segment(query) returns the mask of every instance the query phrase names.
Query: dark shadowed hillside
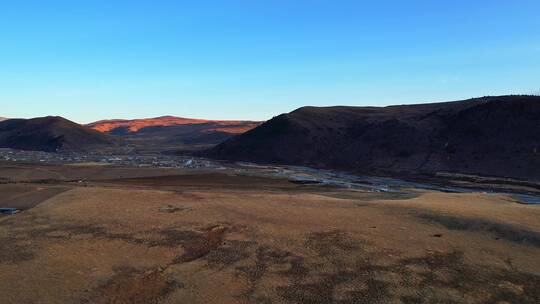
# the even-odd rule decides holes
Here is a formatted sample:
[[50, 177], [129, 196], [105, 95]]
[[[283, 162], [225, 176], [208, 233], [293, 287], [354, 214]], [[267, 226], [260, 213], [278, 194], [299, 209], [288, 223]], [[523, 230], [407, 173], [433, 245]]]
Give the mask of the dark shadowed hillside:
[[51, 116], [46, 117], [29, 119], [11, 119], [0, 122], [0, 147], [27, 150], [45, 151], [50, 152], [61, 151], [82, 151], [108, 147], [115, 144], [115, 140], [109, 136], [90, 129], [70, 121], [61, 117]]
[[280, 115], [252, 130], [229, 140], [205, 152], [205, 156], [222, 159], [269, 163], [292, 164], [370, 173], [377, 172], [427, 173], [450, 172], [509, 177], [540, 179], [540, 97], [526, 96], [502, 96], [481, 98], [453, 102], [383, 107], [304, 107], [287, 114]]

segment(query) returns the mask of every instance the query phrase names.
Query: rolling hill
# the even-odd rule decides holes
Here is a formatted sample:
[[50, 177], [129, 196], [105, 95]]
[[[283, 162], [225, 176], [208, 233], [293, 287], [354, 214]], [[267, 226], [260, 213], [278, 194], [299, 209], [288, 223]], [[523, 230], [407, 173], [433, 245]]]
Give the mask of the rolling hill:
[[61, 117], [55, 116], [49, 116], [40, 118], [26, 119], [10, 119], [0, 122], [0, 147], [27, 150], [31, 150], [51, 152], [64, 151], [85, 151], [110, 147], [116, 144], [118, 140], [109, 136], [85, 127]]
[[288, 164], [337, 169], [362, 173], [427, 173], [448, 172], [532, 179], [540, 180], [540, 97], [529, 96], [488, 97], [452, 102], [382, 107], [304, 107], [287, 114], [279, 115], [256, 128], [226, 141], [202, 153], [203, 156], [228, 160], [238, 160], [265, 163]]

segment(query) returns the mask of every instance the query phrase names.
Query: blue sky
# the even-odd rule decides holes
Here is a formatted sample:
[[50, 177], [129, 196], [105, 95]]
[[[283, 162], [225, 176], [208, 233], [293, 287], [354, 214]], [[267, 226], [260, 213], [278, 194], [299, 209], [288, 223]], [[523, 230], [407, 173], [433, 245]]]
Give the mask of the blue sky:
[[85, 1], [0, 1], [0, 116], [25, 117], [61, 115], [81, 123], [108, 118], [131, 118], [167, 115], [221, 119], [266, 119], [305, 105], [385, 105], [461, 99], [475, 96], [539, 92], [540, 85], [540, 1], [475, 0], [387, 1], [252, 0], [234, 1], [99, 0]]

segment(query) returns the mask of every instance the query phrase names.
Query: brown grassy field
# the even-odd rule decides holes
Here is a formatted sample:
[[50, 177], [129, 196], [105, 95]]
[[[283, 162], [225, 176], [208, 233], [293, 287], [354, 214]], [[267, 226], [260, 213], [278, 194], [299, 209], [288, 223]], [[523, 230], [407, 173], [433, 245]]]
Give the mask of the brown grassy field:
[[540, 303], [540, 210], [538, 206], [522, 205], [503, 195], [445, 193], [413, 190], [405, 195], [377, 193], [293, 184], [284, 179], [242, 176], [223, 173], [157, 169], [114, 168], [99, 166], [39, 166], [2, 164], [0, 168], [0, 203], [26, 209], [19, 214], [0, 217], [0, 303]]

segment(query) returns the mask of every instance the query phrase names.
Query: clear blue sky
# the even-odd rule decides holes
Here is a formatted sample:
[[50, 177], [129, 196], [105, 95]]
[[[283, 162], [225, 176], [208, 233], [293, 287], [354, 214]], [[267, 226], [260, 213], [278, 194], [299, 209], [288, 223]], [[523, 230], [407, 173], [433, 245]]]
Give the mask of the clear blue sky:
[[0, 116], [23, 117], [61, 115], [81, 123], [108, 118], [132, 118], [164, 115], [224, 119], [266, 119], [304, 105], [384, 105], [460, 99], [474, 96], [539, 92], [540, 85], [540, 0], [505, 0], [359, 1], [277, 0], [167, 1], [163, 0], [11, 1], [0, 1]]

